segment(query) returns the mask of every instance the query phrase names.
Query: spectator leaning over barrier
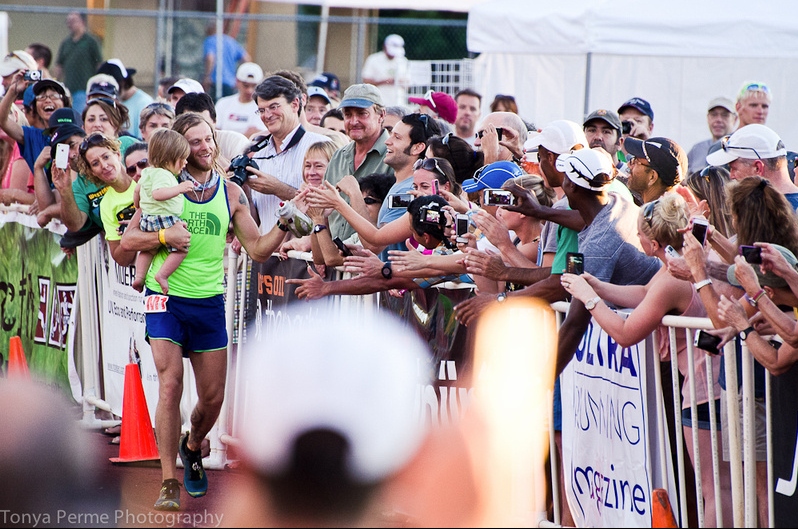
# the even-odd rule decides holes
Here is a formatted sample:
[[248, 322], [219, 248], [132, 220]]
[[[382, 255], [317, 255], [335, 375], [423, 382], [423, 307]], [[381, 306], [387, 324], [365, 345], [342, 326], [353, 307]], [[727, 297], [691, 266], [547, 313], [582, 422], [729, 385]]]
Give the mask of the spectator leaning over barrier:
[[50, 145], [43, 148], [34, 165], [34, 191], [39, 209], [36, 222], [42, 227], [46, 226], [53, 218], [61, 219], [61, 199], [60, 194], [56, 193], [52, 175], [52, 169], [53, 151], [58, 144], [64, 143], [69, 145], [68, 167], [65, 172], [70, 182], [72, 181], [73, 171], [76, 176], [78, 171], [77, 162], [79, 155], [79, 146], [86, 134], [82, 127], [82, 120], [73, 109], [61, 109], [51, 115], [51, 122], [55, 125], [59, 122], [59, 118], [63, 115], [63, 124], [52, 127], [52, 132]]
[[[353, 141], [334, 153], [324, 179], [334, 187], [345, 176], [350, 174], [358, 178], [375, 172], [393, 174], [393, 169], [384, 163], [386, 152], [385, 140], [389, 137], [387, 131], [383, 130], [385, 111], [381, 94], [375, 86], [368, 84], [356, 84], [348, 87], [339, 106], [343, 111], [345, 119], [344, 124], [346, 133]], [[329, 228], [333, 237], [345, 239], [356, 231], [337, 210], [331, 215]], [[352, 205], [357, 213], [364, 217], [366, 213], [365, 206], [355, 199]]]
[[[706, 317], [706, 310], [693, 286], [670, 275], [666, 266], [662, 266], [646, 285], [619, 285], [599, 280], [589, 273], [578, 275], [564, 273], [561, 280], [566, 290], [585, 306], [601, 328], [605, 331], [622, 347], [629, 347], [643, 340], [654, 331], [658, 330], [659, 342], [658, 347], [661, 360], [671, 360], [671, 350], [668, 329], [661, 325], [662, 318], [669, 314], [693, 317]], [[705, 527], [717, 527], [716, 514], [720, 510], [725, 524], [732, 519], [730, 465], [721, 461], [719, 476], [721, 505], [716, 505], [713, 469], [711, 463], [713, 443], [720, 449], [721, 437], [712, 440], [709, 421], [709, 405], [715, 406], [720, 417], [720, 387], [715, 376], [712, 401], [709, 400], [706, 369], [707, 353], [699, 350], [694, 355], [694, 366], [688, 365], [686, 335], [679, 329], [676, 333], [676, 347], [679, 370], [683, 377], [681, 414], [686, 446], [694, 467], [698, 458], [701, 464], [702, 501]], [[646, 254], [665, 262], [666, 247], [670, 246], [678, 252], [682, 247], [683, 236], [680, 230], [688, 225], [689, 213], [686, 201], [677, 193], [668, 193], [642, 207], [637, 222], [640, 242]], [[609, 305], [633, 308], [627, 318], [620, 317]], [[714, 354], [711, 358], [713, 375], [720, 372], [720, 357]], [[698, 428], [699, 454], [694, 453], [692, 427]], [[698, 408], [698, 417], [691, 417], [691, 405], [694, 401]], [[690, 388], [691, 377], [697, 392], [692, 394]]]
[[139, 126], [142, 140], [146, 142], [152, 133], [159, 128], [171, 128], [175, 119], [175, 115], [173, 107], [167, 103], [156, 101], [143, 108], [139, 116]]
[[318, 142], [329, 141], [326, 136], [308, 131], [302, 125], [299, 118], [300, 108], [302, 102], [301, 91], [293, 82], [279, 75], [272, 75], [263, 80], [256, 88], [254, 98], [263, 123], [269, 131], [265, 146], [252, 156], [252, 160], [258, 165], [258, 169], [247, 167], [251, 177], [244, 182], [245, 188], [249, 188], [252, 201], [253, 215], [259, 222], [261, 233], [267, 233], [274, 227], [280, 202], [291, 200], [295, 197], [302, 183], [303, 169], [305, 155], [310, 146]]
[[[159, 395], [155, 423], [163, 480], [159, 497], [155, 505], [156, 510], [178, 510], [180, 506], [180, 485], [176, 478], [176, 458], [179, 451], [184, 467], [183, 485], [191, 497], [203, 496], [207, 490], [207, 477], [202, 465], [200, 450], [201, 443], [216, 421], [224, 398], [227, 357], [226, 352], [228, 338], [226, 330], [223, 280], [224, 276], [224, 257], [229, 225], [250, 256], [257, 261], [264, 261], [272, 254], [266, 237], [260, 237], [257, 226], [250, 214], [248, 202], [241, 188], [225, 180], [215, 168], [218, 154], [214, 130], [203, 117], [195, 113], [185, 113], [176, 120], [173, 129], [185, 136], [192, 150], [179, 180], [195, 181], [195, 189], [185, 197], [183, 216], [191, 233], [182, 222], [159, 232], [142, 232], [138, 227], [140, 214], [136, 212], [121, 241], [124, 251], [149, 251], [164, 243], [189, 251], [187, 257], [170, 278], [169, 296], [164, 295], [154, 277], [166, 256], [166, 248], [161, 249], [154, 259], [147, 276], [145, 297], [147, 333], [159, 377]], [[188, 357], [194, 371], [198, 401], [191, 415], [191, 430], [180, 437], [180, 404], [183, 382], [183, 354]]]

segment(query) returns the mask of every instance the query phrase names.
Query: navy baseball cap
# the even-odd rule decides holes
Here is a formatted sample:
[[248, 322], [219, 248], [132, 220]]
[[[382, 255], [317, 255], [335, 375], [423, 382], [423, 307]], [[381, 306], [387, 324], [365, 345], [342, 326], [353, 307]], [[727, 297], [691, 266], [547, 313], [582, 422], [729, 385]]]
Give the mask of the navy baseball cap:
[[339, 79], [336, 75], [329, 72], [324, 72], [318, 75], [310, 82], [308, 86], [317, 86], [322, 88], [326, 90], [340, 91], [340, 83]]
[[74, 109], [70, 107], [66, 107], [55, 110], [50, 116], [48, 120], [48, 127], [43, 131], [45, 135], [52, 135], [59, 127], [67, 125], [73, 125], [80, 128], [84, 125], [80, 114]]
[[654, 114], [650, 104], [645, 100], [638, 97], [634, 97], [623, 103], [618, 109], [618, 114], [621, 114], [625, 108], [633, 108], [646, 115], [653, 121], [654, 119]]

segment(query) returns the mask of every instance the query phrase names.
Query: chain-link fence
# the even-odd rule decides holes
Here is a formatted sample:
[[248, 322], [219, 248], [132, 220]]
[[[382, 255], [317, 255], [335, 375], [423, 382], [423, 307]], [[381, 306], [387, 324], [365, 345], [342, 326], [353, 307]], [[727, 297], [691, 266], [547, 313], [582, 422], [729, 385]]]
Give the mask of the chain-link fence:
[[[117, 57], [128, 67], [136, 69], [135, 80], [137, 86], [154, 95], [159, 79], [171, 76], [188, 77], [200, 80], [204, 74], [203, 42], [206, 37], [206, 25], [220, 22], [225, 33], [234, 37], [266, 72], [287, 68], [299, 71], [308, 80], [321, 71], [334, 72], [340, 79], [343, 87], [360, 81], [363, 62], [368, 55], [380, 50], [385, 36], [395, 32], [405, 39], [406, 56], [411, 60], [412, 83], [408, 93], [421, 94], [432, 88], [454, 95], [458, 89], [473, 86], [471, 60], [466, 48], [466, 14], [440, 14], [394, 11], [379, 12], [380, 17], [354, 16], [357, 11], [333, 9], [329, 17], [321, 17], [320, 7], [251, 2], [248, 13], [227, 13], [217, 16], [216, 12], [179, 9], [191, 0], [122, 0], [112, 3], [113, 9], [95, 9], [37, 5], [10, 5], [0, 6], [9, 15], [8, 50], [24, 49], [32, 43], [42, 43], [52, 49], [54, 66], [59, 45], [70, 34], [64, 20], [71, 11], [88, 14], [89, 30], [101, 38], [104, 59]], [[201, 1], [190, 3], [196, 9]], [[162, 9], [169, 4], [175, 9]], [[324, 45], [319, 45], [320, 34]]]

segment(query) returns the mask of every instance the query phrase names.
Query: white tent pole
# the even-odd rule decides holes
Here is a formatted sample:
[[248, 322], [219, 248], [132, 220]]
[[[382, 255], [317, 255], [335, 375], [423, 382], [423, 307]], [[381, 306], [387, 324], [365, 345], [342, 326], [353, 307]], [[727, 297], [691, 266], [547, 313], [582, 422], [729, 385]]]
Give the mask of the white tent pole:
[[224, 34], [224, 22], [223, 18], [224, 12], [224, 0], [217, 0], [216, 5], [216, 53], [215, 64], [216, 68], [215, 77], [215, 94], [212, 95], [217, 99], [223, 96], [223, 86], [224, 50]]
[[585, 89], [584, 100], [584, 106], [582, 120], [584, 120], [589, 114], [590, 110], [589, 106], [590, 100], [591, 76], [592, 56], [592, 52], [587, 52], [586, 57]]
[[325, 0], [321, 7], [321, 20], [319, 26], [316, 67], [316, 73], [320, 73], [324, 71], [325, 67], [326, 53], [326, 45], [328, 29], [329, 5]]

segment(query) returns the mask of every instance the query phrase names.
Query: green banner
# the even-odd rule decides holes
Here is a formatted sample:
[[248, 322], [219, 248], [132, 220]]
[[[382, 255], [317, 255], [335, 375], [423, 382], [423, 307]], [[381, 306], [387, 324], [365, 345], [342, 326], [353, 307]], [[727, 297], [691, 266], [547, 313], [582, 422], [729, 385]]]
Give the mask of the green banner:
[[68, 339], [73, 321], [77, 288], [78, 266], [76, 255], [68, 258], [58, 245], [62, 235], [37, 227], [35, 217], [13, 211], [0, 213], [0, 308], [0, 351], [3, 357], [3, 374], [7, 368], [10, 338], [14, 336], [20, 337], [32, 378], [63, 389], [67, 395], [71, 393], [68, 375]]

